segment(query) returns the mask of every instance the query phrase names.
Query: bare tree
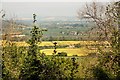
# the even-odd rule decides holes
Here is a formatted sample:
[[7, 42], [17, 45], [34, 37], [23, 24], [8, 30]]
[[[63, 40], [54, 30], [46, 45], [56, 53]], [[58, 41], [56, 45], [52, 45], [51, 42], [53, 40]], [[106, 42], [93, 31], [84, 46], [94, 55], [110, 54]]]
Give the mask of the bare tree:
[[15, 14], [13, 18], [12, 16], [12, 18], [7, 20], [8, 19], [4, 19], [5, 15], [5, 11], [1, 10], [0, 12], [2, 13], [1, 16], [2, 17], [1, 21], [2, 25], [1, 25], [2, 39], [5, 40], [11, 41], [15, 40], [19, 40], [21, 38], [14, 36], [17, 35], [18, 35], [22, 33], [23, 32], [17, 29], [20, 27], [19, 24], [16, 23], [16, 18]]
[[[114, 80], [119, 80], [120, 78], [120, 1], [118, 2], [114, 2], [104, 6], [98, 7], [99, 6], [98, 4], [94, 2], [91, 4], [87, 4], [85, 10], [81, 12], [82, 11], [78, 11], [78, 16], [84, 16], [81, 18], [86, 18], [92, 20], [94, 23], [95, 21], [96, 27], [92, 30], [99, 31], [103, 36], [104, 34], [104, 40], [107, 40], [108, 43], [110, 43], [110, 46], [108, 46], [108, 49], [106, 45], [103, 45], [101, 50], [100, 48], [99, 50], [100, 56], [98, 56], [99, 62], [98, 68], [99, 67], [106, 71], [106, 73], [111, 74], [113, 79], [113, 75], [116, 79]], [[95, 74], [98, 79], [102, 77], [100, 76], [99, 72], [95, 73]], [[103, 51], [106, 49], [108, 51]], [[97, 73], [99, 74], [97, 75], [96, 75]]]
[[0, 17], [3, 18], [5, 17], [5, 12], [2, 8], [2, 10], [0, 10], [0, 14], [1, 16]]
[[95, 30], [96, 33], [100, 35], [98, 36], [103, 40], [109, 40], [110, 38], [111, 32], [112, 34], [113, 29], [115, 29], [118, 27], [112, 27], [116, 25], [115, 24], [114, 19], [115, 21], [113, 14], [110, 13], [111, 10], [109, 9], [116, 9], [112, 7], [114, 6], [113, 5], [109, 5], [109, 2], [107, 6], [105, 3], [103, 4], [99, 2], [93, 2], [90, 4], [86, 4], [85, 8], [83, 8], [85, 9], [81, 11], [80, 9], [78, 12], [78, 17], [84, 19], [82, 18], [86, 19], [84, 18], [91, 20], [89, 21], [93, 21], [96, 25], [95, 27], [91, 27], [93, 28], [89, 31], [91, 32], [91, 30]]

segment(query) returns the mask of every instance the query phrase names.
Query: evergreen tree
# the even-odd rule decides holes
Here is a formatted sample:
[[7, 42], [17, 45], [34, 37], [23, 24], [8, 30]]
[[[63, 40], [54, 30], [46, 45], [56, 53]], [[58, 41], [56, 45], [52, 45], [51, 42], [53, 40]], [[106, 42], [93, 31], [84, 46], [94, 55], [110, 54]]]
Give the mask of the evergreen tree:
[[38, 61], [37, 55], [40, 55], [40, 53], [38, 45], [37, 45], [40, 40], [42, 36], [42, 30], [41, 30], [35, 25], [36, 19], [36, 14], [33, 14], [33, 20], [34, 18], [33, 23], [34, 26], [32, 27], [34, 27], [31, 32], [32, 36], [30, 40], [29, 39], [28, 44], [30, 44], [28, 51], [28, 53], [25, 60], [23, 69], [22, 69], [20, 77], [21, 80], [39, 80], [40, 79], [39, 75], [41, 71], [42, 73], [43, 68], [42, 70], [43, 67], [41, 62], [40, 61], [39, 59]]

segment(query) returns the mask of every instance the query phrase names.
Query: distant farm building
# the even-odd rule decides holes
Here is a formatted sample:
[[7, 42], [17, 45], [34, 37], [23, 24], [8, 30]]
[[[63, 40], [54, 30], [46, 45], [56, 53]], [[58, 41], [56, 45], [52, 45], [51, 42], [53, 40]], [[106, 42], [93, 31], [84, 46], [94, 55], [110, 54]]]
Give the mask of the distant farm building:
[[26, 36], [20, 33], [22, 32], [14, 32], [16, 33], [3, 34], [2, 35], [2, 39], [5, 40], [18, 41], [20, 41], [24, 39], [25, 37]]

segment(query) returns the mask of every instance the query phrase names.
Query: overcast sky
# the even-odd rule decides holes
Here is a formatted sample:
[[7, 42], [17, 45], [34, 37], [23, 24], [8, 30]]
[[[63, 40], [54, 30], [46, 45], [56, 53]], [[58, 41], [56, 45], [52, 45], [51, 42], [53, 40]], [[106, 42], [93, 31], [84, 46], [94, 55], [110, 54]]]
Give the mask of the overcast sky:
[[[86, 2], [90, 2], [94, 0], [69, 0], [69, 3], [68, 0], [29, 0], [29, 3], [28, 0], [2, 0], [2, 7], [4, 11], [5, 9], [7, 19], [9, 17], [25, 18], [31, 18], [31, 16], [34, 12], [35, 13], [40, 16], [77, 16], [77, 13], [78, 9], [82, 8], [80, 9], [82, 9]], [[99, 2], [105, 1], [106, 0], [95, 0]], [[111, 1], [109, 0], [108, 0], [106, 1]]]
[[6, 12], [6, 14], [8, 14], [10, 16], [16, 15], [18, 17], [30, 17], [31, 15], [31, 14], [35, 13], [41, 16], [76, 16], [77, 12], [78, 9], [82, 7], [83, 3], [84, 2], [77, 2], [71, 3], [73, 2], [66, 2], [68, 3], [64, 2], [7, 2], [3, 3], [3, 8]]
[[106, 2], [115, 1], [119, 1], [117, 0], [0, 0], [3, 2], [89, 2], [93, 1], [102, 2]]

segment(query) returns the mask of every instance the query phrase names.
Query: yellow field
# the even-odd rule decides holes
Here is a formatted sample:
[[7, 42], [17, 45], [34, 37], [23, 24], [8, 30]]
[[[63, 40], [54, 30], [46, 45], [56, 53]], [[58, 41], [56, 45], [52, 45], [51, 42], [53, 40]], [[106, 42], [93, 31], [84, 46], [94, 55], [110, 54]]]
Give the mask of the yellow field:
[[99, 42], [89, 41], [55, 41], [51, 42], [45, 41], [47, 42], [43, 42], [39, 45], [42, 46], [53, 46], [53, 43], [56, 42], [58, 43], [56, 44], [61, 46], [64, 45], [70, 45], [77, 44], [84, 45], [88, 45], [89, 43], [89, 45], [98, 43]]
[[[56, 41], [52, 42], [48, 41], [45, 41], [40, 43], [37, 45], [42, 46], [54, 46], [54, 44], [52, 43], [57, 42], [58, 47], [59, 46], [70, 45], [79, 44], [85, 46], [84, 47], [78, 48], [73, 48], [67, 47], [69, 48], [63, 48], [57, 49], [57, 52], [66, 52], [68, 56], [76, 55], [81, 56], [85, 56], [89, 54], [87, 53], [92, 53], [97, 51], [94, 49], [89, 49], [85, 47], [87, 44], [88, 45], [94, 45], [99, 43], [101, 42], [88, 41]], [[45, 49], [40, 51], [46, 53], [46, 55], [52, 55], [54, 49]], [[25, 42], [12, 42], [14, 43], [18, 46], [28, 46], [30, 45]], [[3, 46], [4, 46], [5, 42], [6, 41], [0, 41]], [[102, 42], [102, 43], [106, 44], [108, 42]]]
[[[52, 43], [57, 42], [57, 45], [61, 45], [59, 46], [66, 45], [71, 45], [75, 44], [86, 45], [94, 45], [99, 43], [101, 42], [95, 41], [97, 42], [93, 41], [52, 41], [54, 42], [48, 41], [44, 41], [40, 43], [37, 45], [42, 46], [54, 46], [54, 44]], [[29, 44], [27, 44], [27, 43], [23, 41], [24, 42], [12, 42], [14, 43], [18, 46], [29, 46]], [[0, 44], [4, 45], [5, 43], [5, 41], [0, 41]], [[105, 44], [109, 44], [108, 43], [107, 41], [105, 41], [101, 43]]]
[[[58, 52], [66, 52], [68, 56], [73, 56], [74, 55], [81, 56], [85, 56], [89, 54], [87, 53], [95, 52], [95, 50], [90, 50], [84, 47], [80, 48], [72, 48], [74, 49], [68, 48], [64, 48], [56, 49], [58, 54]], [[42, 51], [41, 49], [41, 54], [43, 52], [47, 55], [52, 55], [54, 49], [43, 49]]]
[[[61, 45], [59, 46], [66, 45], [71, 45], [75, 44], [86, 45], [90, 45], [94, 44], [93, 45], [101, 42], [96, 41], [98, 42], [92, 41], [55, 41], [51, 42], [49, 41], [45, 41], [40, 43], [37, 45], [42, 46], [54, 46], [54, 44], [52, 43], [57, 42], [57, 45]], [[28, 46], [30, 45], [25, 42], [12, 42], [14, 43], [18, 46]], [[3, 44], [4, 46], [5, 42], [6, 41], [0, 41], [2, 45]], [[106, 43], [108, 42], [104, 42], [104, 44]]]

